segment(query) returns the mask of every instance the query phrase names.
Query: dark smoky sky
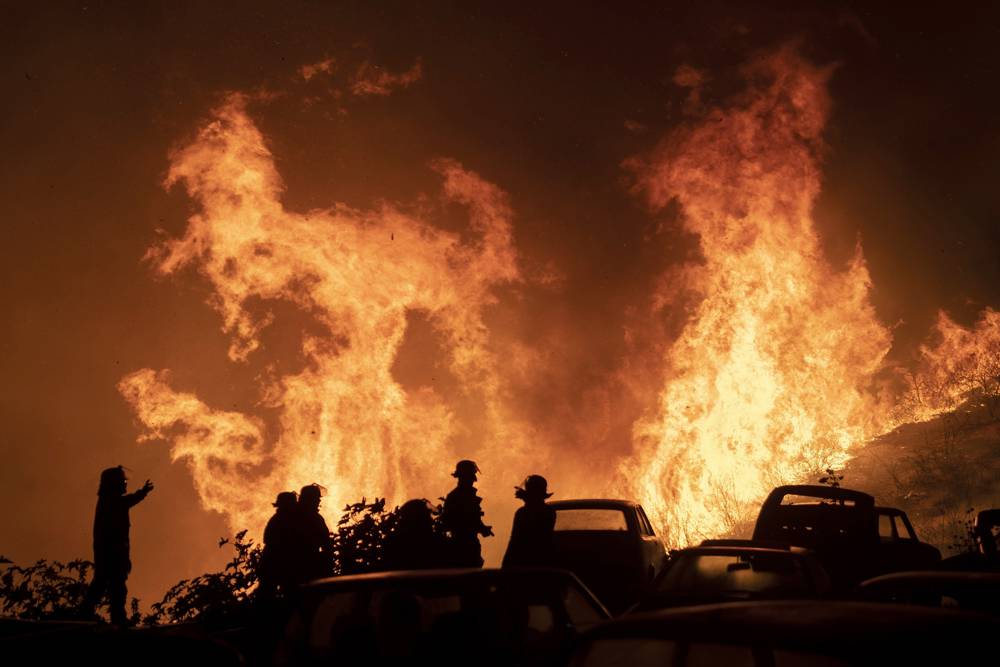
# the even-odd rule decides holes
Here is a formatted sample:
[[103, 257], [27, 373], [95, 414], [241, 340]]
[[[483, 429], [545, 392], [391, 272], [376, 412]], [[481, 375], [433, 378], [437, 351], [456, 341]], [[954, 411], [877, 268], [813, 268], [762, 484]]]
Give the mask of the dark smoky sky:
[[[171, 464], [163, 443], [136, 444], [132, 416], [114, 386], [125, 373], [144, 367], [174, 369], [174, 384], [220, 407], [252, 405], [256, 367], [231, 365], [217, 315], [205, 305], [209, 288], [193, 274], [158, 280], [140, 258], [154, 241], [181, 232], [193, 205], [180, 190], [162, 189], [170, 149], [192, 136], [224, 91], [256, 91], [261, 100], [250, 109], [268, 137], [287, 186], [286, 205], [296, 211], [341, 202], [367, 208], [384, 199], [415, 205], [440, 186], [427, 160], [450, 156], [510, 193], [518, 248], [528, 278], [555, 272], [562, 277], [558, 287], [522, 290], [518, 316], [505, 324], [530, 345], [560, 338], [566, 377], [550, 379], [550, 391], [570, 395], [619, 366], [626, 313], [642, 304], [657, 274], [692, 250], [668, 214], [651, 215], [630, 189], [621, 161], [651, 148], [666, 130], [683, 121], [683, 91], [671, 82], [675, 68], [685, 63], [707, 71], [706, 100], [723, 99], [737, 87], [736, 66], [757, 50], [792, 41], [815, 63], [835, 63], [824, 189], [815, 213], [831, 262], [844, 262], [860, 237], [873, 276], [873, 302], [886, 325], [898, 324], [896, 357], [905, 359], [941, 307], [968, 323], [983, 306], [1000, 304], [998, 69], [1000, 60], [1000, 11], [954, 2], [941, 9], [871, 9], [868, 3], [783, 3], [665, 2], [642, 5], [557, 3], [536, 7], [469, 7], [467, 3], [205, 3], [3, 2], [0, 11], [1, 246], [0, 293], [6, 317], [0, 332], [0, 507], [0, 552], [19, 561], [88, 555], [97, 475], [106, 465], [127, 464], [137, 483], [151, 476], [159, 490], [133, 513], [133, 592], [150, 602], [171, 583], [220, 562], [214, 539], [228, 532], [221, 517], [201, 511], [185, 467]], [[401, 73], [420, 61], [422, 80], [387, 97], [346, 95], [351, 74], [365, 61]], [[275, 349], [297, 346], [295, 318], [281, 318], [265, 340]], [[303, 81], [297, 70], [331, 57], [334, 71]]]

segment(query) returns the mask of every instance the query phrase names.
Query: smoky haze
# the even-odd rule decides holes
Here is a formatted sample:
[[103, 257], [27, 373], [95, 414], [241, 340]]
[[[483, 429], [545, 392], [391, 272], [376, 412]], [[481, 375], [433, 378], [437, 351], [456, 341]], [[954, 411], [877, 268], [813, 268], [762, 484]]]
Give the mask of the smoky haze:
[[[587, 462], [583, 473], [547, 475], [558, 498], [631, 447], [631, 426], [643, 411], [645, 374], [656, 375], [659, 356], [633, 354], [640, 321], [661, 275], [697, 248], [670, 207], [651, 214], [620, 163], [651, 148], [684, 118], [690, 88], [675, 83], [677, 68], [685, 63], [707, 73], [704, 103], [726, 99], [741, 86], [735, 68], [753, 52], [795, 39], [805, 59], [838, 66], [832, 77], [822, 187], [814, 212], [824, 252], [834, 266], [846, 266], [860, 237], [873, 284], [871, 298], [881, 323], [895, 329], [891, 358], [906, 360], [943, 308], [967, 325], [984, 306], [999, 304], [996, 94], [996, 46], [988, 31], [998, 18], [957, 9], [945, 15], [814, 8], [787, 10], [675, 4], [655, 9], [583, 9], [569, 5], [499, 14], [440, 6], [428, 10], [374, 9], [358, 4], [248, 9], [246, 5], [91, 6], [80, 3], [47, 8], [7, 5], [1, 66], [6, 88], [0, 128], [6, 153], [2, 168], [4, 246], [0, 290], [9, 317], [0, 334], [4, 452], [0, 552], [18, 561], [87, 555], [98, 472], [118, 462], [130, 467], [134, 486], [153, 477], [158, 491], [133, 514], [133, 593], [150, 602], [172, 583], [220, 563], [215, 539], [231, 532], [222, 515], [202, 510], [188, 468], [170, 462], [168, 446], [153, 442], [137, 445], [134, 415], [115, 387], [137, 368], [171, 369], [171, 385], [219, 409], [257, 414], [261, 374], [292, 375], [307, 366], [299, 344], [316, 323], [288, 304], [271, 305], [275, 322], [260, 334], [266, 354], [233, 364], [207, 282], [195, 270], [160, 279], [143, 258], [148, 248], [182, 235], [196, 204], [179, 188], [164, 190], [170, 151], [188, 143], [230, 90], [255, 96], [252, 117], [264, 133], [286, 188], [281, 200], [289, 211], [303, 212], [340, 202], [368, 211], [388, 199], [419, 213], [442, 186], [428, 161], [448, 156], [508, 194], [522, 284], [498, 287], [497, 302], [482, 314], [495, 336], [547, 354], [544, 376], [524, 375], [519, 415], [539, 429], [539, 441], [562, 443], [550, 456]], [[460, 401], [439, 334], [420, 311], [413, 311], [391, 373], [408, 392], [432, 382], [451, 405]], [[500, 529], [489, 550], [501, 549], [517, 479], [492, 479], [486, 519]], [[461, 236], [466, 225], [458, 208], [435, 215], [434, 224]], [[659, 324], [668, 339], [684, 322], [668, 316]], [[301, 67], [331, 62], [304, 77]], [[453, 460], [441, 461], [443, 485]]]

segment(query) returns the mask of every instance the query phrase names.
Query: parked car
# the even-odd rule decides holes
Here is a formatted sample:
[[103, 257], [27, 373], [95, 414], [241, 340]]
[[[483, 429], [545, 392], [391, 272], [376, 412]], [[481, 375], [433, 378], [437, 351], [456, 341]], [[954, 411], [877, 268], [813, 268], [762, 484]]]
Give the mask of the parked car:
[[564, 660], [579, 631], [609, 618], [608, 612], [577, 578], [567, 571], [543, 568], [512, 568], [508, 569], [465, 569], [388, 572], [328, 578], [311, 582], [300, 589], [296, 604], [274, 657], [275, 664], [407, 664], [438, 664], [545, 665]]
[[779, 541], [815, 550], [838, 590], [848, 590], [864, 579], [894, 571], [934, 568], [940, 560], [940, 552], [934, 547], [918, 540], [905, 514], [896, 508], [876, 508], [874, 496], [859, 491], [812, 485], [779, 486], [772, 491], [762, 505], [753, 534], [753, 540]]
[[724, 665], [822, 667], [849, 665], [944, 665], [979, 664], [988, 645], [983, 641], [1000, 631], [1000, 621], [985, 615], [959, 611], [860, 602], [803, 600], [742, 602], [679, 608], [625, 616], [595, 627], [582, 636], [569, 662], [572, 667], [681, 667], [697, 665]]
[[668, 565], [655, 581], [652, 588], [631, 611], [636, 612], [672, 607], [742, 600], [819, 598], [828, 594], [831, 588], [830, 579], [814, 554], [807, 550], [793, 547], [769, 548], [738, 546], [700, 546], [673, 552]]
[[977, 572], [914, 571], [884, 575], [864, 581], [858, 587], [857, 596], [860, 600], [963, 609], [1000, 616], [1000, 574]]
[[638, 601], [647, 590], [666, 563], [666, 550], [639, 503], [623, 500], [582, 499], [555, 501], [547, 503], [557, 512], [553, 540], [553, 565], [574, 572], [613, 613], [619, 613]]

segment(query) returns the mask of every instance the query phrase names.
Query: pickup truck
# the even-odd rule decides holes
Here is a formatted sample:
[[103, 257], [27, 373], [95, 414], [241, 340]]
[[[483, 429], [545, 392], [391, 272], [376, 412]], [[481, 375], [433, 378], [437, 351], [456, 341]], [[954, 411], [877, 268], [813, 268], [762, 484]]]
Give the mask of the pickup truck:
[[612, 613], [620, 613], [639, 600], [649, 588], [666, 563], [667, 557], [664, 545], [657, 536], [641, 505], [632, 501], [603, 499], [556, 500], [547, 504], [557, 512], [553, 538], [553, 566], [573, 571]]
[[778, 541], [814, 550], [831, 577], [835, 588], [844, 590], [866, 579], [890, 572], [935, 568], [941, 559], [940, 552], [933, 546], [919, 541], [905, 513], [900, 509], [876, 506], [874, 496], [855, 490], [815, 485], [790, 485], [775, 488], [761, 506], [752, 539]]

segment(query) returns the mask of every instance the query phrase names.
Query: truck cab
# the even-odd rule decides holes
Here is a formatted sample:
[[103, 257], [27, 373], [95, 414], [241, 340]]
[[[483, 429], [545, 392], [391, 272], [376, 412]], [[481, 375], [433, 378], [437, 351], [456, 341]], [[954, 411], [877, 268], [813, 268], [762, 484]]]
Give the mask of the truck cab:
[[813, 549], [830, 574], [836, 588], [845, 589], [865, 579], [889, 572], [933, 568], [940, 559], [940, 552], [932, 546], [919, 541], [905, 513], [897, 508], [877, 507], [873, 496], [856, 490], [814, 485], [791, 485], [774, 488], [762, 505], [753, 534], [753, 540], [773, 540]]

